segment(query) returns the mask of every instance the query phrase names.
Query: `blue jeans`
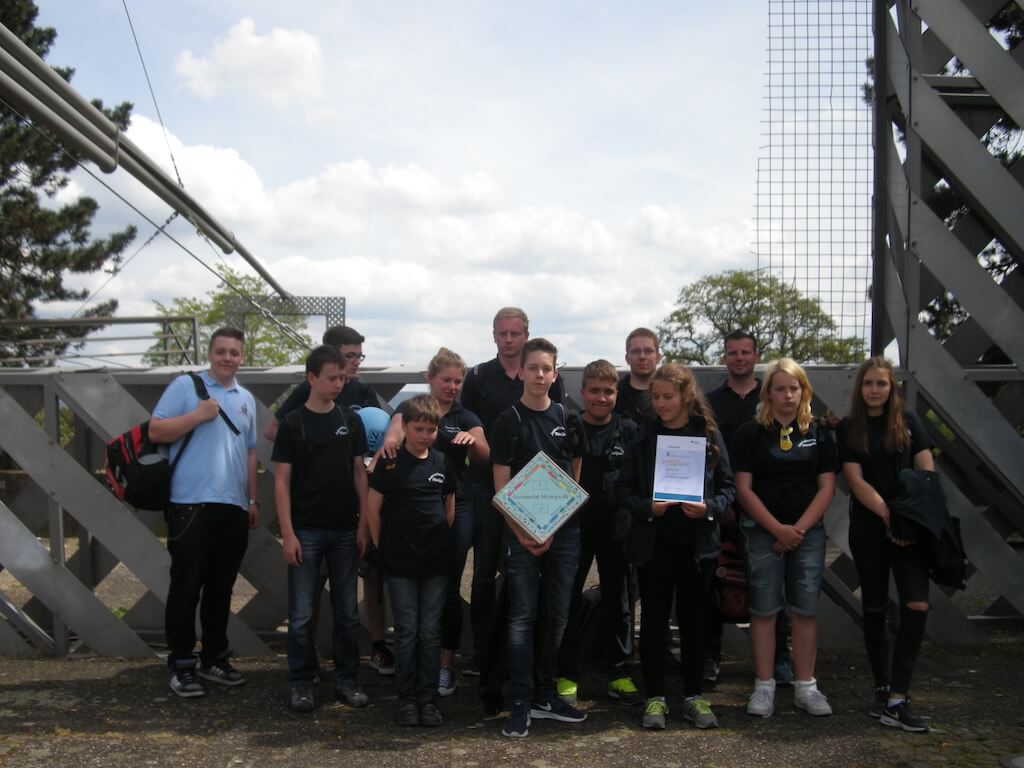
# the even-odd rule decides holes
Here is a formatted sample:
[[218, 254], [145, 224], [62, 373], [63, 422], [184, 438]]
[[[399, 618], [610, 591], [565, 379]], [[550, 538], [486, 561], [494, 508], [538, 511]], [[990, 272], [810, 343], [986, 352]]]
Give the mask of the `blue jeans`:
[[396, 682], [399, 702], [413, 701], [422, 704], [434, 701], [437, 692], [440, 663], [441, 618], [446, 593], [447, 575], [398, 576], [385, 573], [385, 580], [388, 589], [394, 621], [394, 649]]
[[[530, 554], [506, 526], [504, 538], [506, 555], [506, 579], [508, 595], [508, 661], [511, 680], [510, 692], [514, 700], [544, 702], [554, 696], [558, 654], [568, 619], [570, 603], [580, 556], [580, 535], [578, 526], [561, 528], [555, 535], [551, 547], [539, 557]], [[542, 575], [544, 615], [542, 623], [543, 636], [538, 646], [539, 658], [534, 660], [534, 635], [538, 616], [539, 590]]]
[[326, 559], [333, 619], [332, 653], [335, 666], [335, 685], [354, 684], [359, 661], [358, 636], [360, 624], [357, 603], [357, 570], [359, 558], [355, 530], [323, 529], [299, 529], [294, 532], [302, 547], [302, 563], [288, 568], [289, 618], [287, 649], [290, 684], [311, 683], [318, 668], [315, 643], [314, 602], [318, 598], [321, 563]]
[[751, 519], [744, 517], [740, 527], [746, 543], [749, 602], [751, 616], [761, 618], [773, 616], [782, 611], [784, 606], [796, 614], [815, 617], [825, 562], [826, 536], [823, 523], [819, 522], [807, 531], [801, 544], [793, 551], [779, 553], [774, 551], [775, 538]]
[[460, 647], [463, 623], [463, 610], [460, 588], [468, 552], [472, 543], [473, 531], [473, 510], [469, 499], [457, 498], [454, 522], [449, 532], [452, 553], [451, 568], [448, 575], [446, 594], [442, 618], [442, 647], [454, 651]]

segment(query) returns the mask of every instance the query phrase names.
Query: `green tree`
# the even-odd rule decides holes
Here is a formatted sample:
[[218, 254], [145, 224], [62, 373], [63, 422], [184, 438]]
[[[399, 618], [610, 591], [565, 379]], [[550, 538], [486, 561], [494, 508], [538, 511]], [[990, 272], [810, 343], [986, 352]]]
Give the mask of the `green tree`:
[[723, 337], [730, 332], [742, 328], [750, 331], [757, 337], [763, 360], [787, 355], [803, 363], [857, 363], [867, 354], [864, 340], [857, 337], [836, 337], [836, 323], [824, 310], [817, 299], [805, 296], [797, 289], [770, 275], [751, 270], [729, 270], [704, 277], [680, 290], [674, 310], [657, 328], [663, 354], [667, 360], [707, 365], [719, 363], [724, 352]]
[[[289, 316], [282, 319], [303, 338], [301, 345], [270, 320], [255, 312], [245, 316], [245, 365], [261, 367], [300, 363], [314, 344], [307, 331], [307, 324], [303, 315]], [[229, 323], [231, 316], [229, 303], [239, 295], [225, 284], [216, 289], [208, 291], [205, 299], [190, 297], [176, 297], [168, 305], [154, 300], [157, 315], [165, 316], [184, 315], [198, 318], [202, 350], [214, 330]], [[217, 265], [215, 268], [222, 278], [261, 304], [268, 298], [265, 294], [266, 286], [259, 277], [240, 273], [225, 265]], [[164, 365], [163, 342], [157, 342], [149, 348], [143, 359], [148, 365]], [[183, 323], [169, 323], [178, 339], [186, 339], [192, 334], [191, 325]]]
[[[75, 156], [60, 149], [60, 142], [43, 128], [30, 126], [0, 102], [0, 313], [6, 320], [34, 319], [38, 305], [56, 301], [83, 300], [88, 291], [72, 289], [65, 282], [66, 275], [116, 269], [122, 253], [137, 233], [131, 226], [103, 238], [94, 238], [89, 230], [99, 205], [93, 198], [83, 196], [70, 203], [58, 205], [55, 196], [68, 185], [68, 175], [76, 166]], [[0, 6], [0, 22], [44, 59], [57, 35], [53, 28], [34, 26], [39, 11], [32, 0], [5, 0]], [[5, 329], [0, 340], [0, 357], [34, 357], [67, 348], [68, 344], [49, 345], [18, 342], [34, 338], [81, 338], [88, 330], [83, 327], [48, 332], [40, 329]], [[127, 127], [132, 107], [127, 101], [104, 113], [122, 129]], [[112, 314], [117, 308], [116, 299], [97, 304], [82, 316], [93, 317]], [[66, 80], [70, 80], [74, 70], [68, 68], [55, 69]], [[92, 102], [102, 110], [102, 101]]]

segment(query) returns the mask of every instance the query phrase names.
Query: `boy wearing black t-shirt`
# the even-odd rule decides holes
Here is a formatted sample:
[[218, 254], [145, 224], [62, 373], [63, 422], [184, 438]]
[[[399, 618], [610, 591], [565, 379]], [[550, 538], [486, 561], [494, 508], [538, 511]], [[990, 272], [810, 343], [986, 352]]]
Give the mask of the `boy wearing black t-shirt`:
[[358, 642], [357, 569], [360, 556], [356, 532], [367, 493], [367, 480], [363, 460], [367, 444], [360, 419], [334, 402], [344, 384], [343, 360], [336, 348], [324, 345], [312, 351], [305, 363], [310, 394], [304, 406], [286, 416], [277, 432], [272, 455], [275, 465], [275, 494], [284, 557], [288, 564], [289, 620], [287, 643], [291, 708], [297, 712], [309, 712], [315, 707], [314, 680], [318, 667], [314, 637], [314, 601], [318, 599], [321, 562], [326, 559], [333, 613], [333, 649], [335, 668], [335, 689], [338, 699], [353, 707], [365, 707], [369, 697], [355, 685], [359, 659]]
[[433, 448], [442, 416], [439, 404], [427, 394], [408, 399], [401, 407], [405, 440], [394, 459], [380, 457], [369, 481], [367, 520], [371, 539], [378, 549], [391, 602], [395, 626], [394, 652], [398, 701], [397, 724], [405, 726], [440, 726], [443, 718], [435, 703], [440, 667], [441, 618], [445, 600], [450, 557], [449, 529], [455, 517], [455, 474], [447, 467], [443, 454]]
[[570, 608], [569, 619], [559, 654], [557, 689], [559, 696], [571, 702], [575, 701], [577, 691], [580, 624], [583, 588], [593, 560], [597, 560], [600, 581], [601, 599], [596, 611], [601, 641], [601, 669], [611, 672], [607, 695], [626, 704], [639, 701], [639, 692], [625, 668], [633, 651], [633, 615], [627, 589], [628, 565], [624, 546], [630, 523], [627, 512], [622, 512], [614, 496], [614, 483], [625, 452], [635, 438], [638, 430], [636, 423], [627, 416], [614, 412], [618, 389], [618, 377], [614, 366], [606, 360], [597, 360], [584, 367], [581, 395], [584, 409], [575, 435], [582, 461], [579, 481], [590, 497], [580, 511], [581, 552]]
[[[579, 525], [575, 515], [543, 544], [539, 544], [507, 515], [504, 536], [508, 601], [507, 652], [513, 702], [502, 734], [509, 737], [527, 737], [531, 718], [581, 723], [587, 716], [557, 696], [555, 678], [557, 658], [566, 623], [580, 552]], [[579, 460], [575, 460], [563, 405], [551, 401], [548, 392], [556, 380], [557, 348], [546, 339], [529, 339], [522, 348], [523, 398], [500, 415], [493, 428], [491, 446], [495, 491], [500, 490], [541, 450], [571, 476], [579, 478]], [[545, 613], [538, 660], [534, 660], [534, 632], [537, 621], [539, 580], [544, 573]]]

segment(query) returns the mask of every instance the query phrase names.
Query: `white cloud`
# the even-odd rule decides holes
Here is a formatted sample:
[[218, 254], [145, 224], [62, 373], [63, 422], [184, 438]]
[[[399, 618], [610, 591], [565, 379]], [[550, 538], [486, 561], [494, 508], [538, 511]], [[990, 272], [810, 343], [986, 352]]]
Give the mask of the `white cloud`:
[[197, 57], [191, 50], [184, 50], [177, 57], [176, 70], [188, 89], [204, 100], [212, 100], [224, 91], [243, 91], [281, 110], [295, 104], [316, 105], [324, 97], [326, 70], [320, 42], [315, 36], [301, 30], [274, 28], [268, 35], [258, 35], [253, 19], [245, 18], [230, 28], [225, 36], [216, 40], [206, 55]]

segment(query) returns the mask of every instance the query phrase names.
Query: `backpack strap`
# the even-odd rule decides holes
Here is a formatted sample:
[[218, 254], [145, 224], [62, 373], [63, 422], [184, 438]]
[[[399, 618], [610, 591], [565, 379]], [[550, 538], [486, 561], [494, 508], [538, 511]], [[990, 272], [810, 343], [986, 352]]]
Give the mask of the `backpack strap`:
[[[206, 387], [205, 383], [199, 375], [193, 372], [188, 372], [188, 376], [192, 379], [196, 393], [200, 400], [209, 400], [210, 396]], [[218, 408], [218, 412], [221, 417], [229, 428], [235, 435], [239, 435], [240, 431], [234, 424], [226, 413], [222, 408]]]

